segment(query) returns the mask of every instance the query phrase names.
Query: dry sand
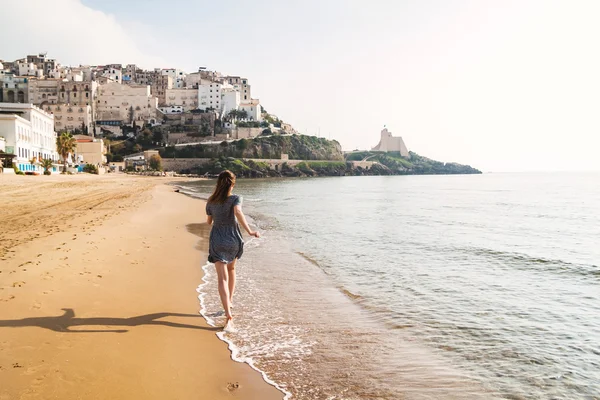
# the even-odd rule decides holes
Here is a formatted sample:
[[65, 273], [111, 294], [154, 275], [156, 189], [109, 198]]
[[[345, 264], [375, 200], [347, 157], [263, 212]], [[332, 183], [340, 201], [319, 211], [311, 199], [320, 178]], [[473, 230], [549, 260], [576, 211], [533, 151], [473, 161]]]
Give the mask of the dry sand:
[[0, 176], [0, 399], [282, 399], [281, 393], [264, 382], [258, 373], [246, 365], [231, 361], [229, 351], [200, 316], [196, 288], [200, 282], [208, 232], [202, 202], [174, 193], [173, 187], [164, 185], [166, 179], [117, 175], [95, 176]]

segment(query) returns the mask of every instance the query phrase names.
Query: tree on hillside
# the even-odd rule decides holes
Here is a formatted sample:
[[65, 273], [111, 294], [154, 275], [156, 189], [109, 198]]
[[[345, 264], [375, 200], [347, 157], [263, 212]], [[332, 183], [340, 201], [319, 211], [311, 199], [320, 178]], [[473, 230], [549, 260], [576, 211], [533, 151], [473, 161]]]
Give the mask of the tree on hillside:
[[163, 141], [163, 134], [161, 130], [159, 129], [155, 129], [153, 133], [152, 140], [153, 142], [158, 143], [162, 143]]
[[63, 173], [66, 173], [67, 165], [67, 158], [69, 154], [74, 152], [77, 146], [76, 140], [70, 133], [66, 132], [62, 132], [57, 138], [56, 147], [57, 145], [57, 151], [61, 156], [63, 160]]

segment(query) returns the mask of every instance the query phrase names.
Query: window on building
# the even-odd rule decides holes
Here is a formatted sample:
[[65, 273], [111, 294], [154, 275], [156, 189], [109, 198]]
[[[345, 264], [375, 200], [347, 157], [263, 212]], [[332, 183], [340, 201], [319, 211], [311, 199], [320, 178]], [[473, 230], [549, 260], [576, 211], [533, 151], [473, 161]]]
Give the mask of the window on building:
[[247, 95], [244, 95], [244, 99], [246, 100], [247, 99]]

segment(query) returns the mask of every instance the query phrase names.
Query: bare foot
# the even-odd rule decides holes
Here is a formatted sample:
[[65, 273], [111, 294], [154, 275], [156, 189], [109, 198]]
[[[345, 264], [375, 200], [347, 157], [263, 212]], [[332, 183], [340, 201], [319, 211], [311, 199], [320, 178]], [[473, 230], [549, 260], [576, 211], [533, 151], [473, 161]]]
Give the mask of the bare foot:
[[232, 317], [228, 317], [225, 325], [223, 329], [224, 332], [229, 332], [227, 333], [235, 332], [235, 328], [233, 323], [233, 319]]

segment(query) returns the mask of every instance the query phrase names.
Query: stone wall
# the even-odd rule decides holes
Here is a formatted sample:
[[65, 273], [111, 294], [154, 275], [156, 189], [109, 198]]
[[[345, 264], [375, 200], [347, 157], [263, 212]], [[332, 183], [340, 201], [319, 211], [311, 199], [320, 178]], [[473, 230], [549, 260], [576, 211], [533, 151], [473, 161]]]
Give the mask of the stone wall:
[[264, 128], [259, 128], [241, 127], [237, 127], [233, 132], [232, 138], [235, 139], [240, 139], [244, 138], [247, 139], [251, 138], [255, 138], [260, 135]]
[[168, 171], [174, 171], [178, 172], [182, 170], [187, 169], [201, 165], [207, 164], [211, 159], [195, 158], [175, 158], [177, 159], [162, 158], [162, 164], [163, 170]]
[[354, 168], [360, 167], [366, 169], [371, 168], [372, 165], [377, 162], [369, 161], [351, 161], [352, 164]]

